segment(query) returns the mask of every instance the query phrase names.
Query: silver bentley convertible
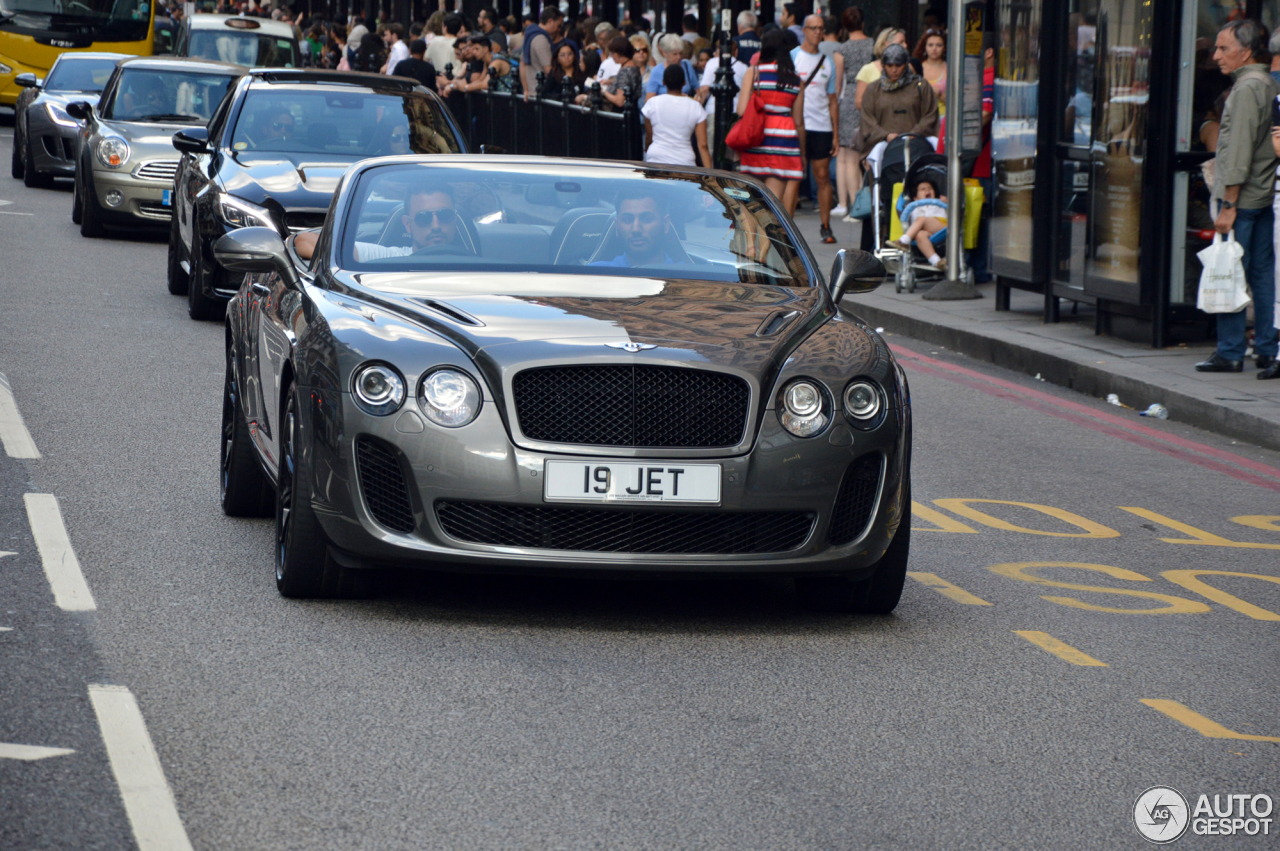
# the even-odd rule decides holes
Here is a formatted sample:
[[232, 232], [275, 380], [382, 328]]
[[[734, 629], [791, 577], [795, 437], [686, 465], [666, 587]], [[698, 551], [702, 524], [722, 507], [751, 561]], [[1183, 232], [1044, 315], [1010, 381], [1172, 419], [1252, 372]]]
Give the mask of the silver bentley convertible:
[[897, 606], [909, 550], [911, 418], [906, 380], [881, 336], [836, 307], [843, 293], [873, 290], [885, 276], [878, 261], [863, 252], [841, 252], [827, 281], [793, 223], [769, 192], [742, 175], [681, 167], [491, 156], [438, 155], [366, 159], [345, 173], [322, 229], [283, 239], [272, 229], [249, 227], [222, 236], [213, 247], [219, 264], [246, 276], [227, 313], [221, 481], [223, 509], [233, 516], [276, 516], [276, 584], [286, 596], [343, 596], [363, 593], [375, 566], [396, 565], [467, 571], [784, 574], [793, 576], [803, 603], [815, 609], [883, 614]]

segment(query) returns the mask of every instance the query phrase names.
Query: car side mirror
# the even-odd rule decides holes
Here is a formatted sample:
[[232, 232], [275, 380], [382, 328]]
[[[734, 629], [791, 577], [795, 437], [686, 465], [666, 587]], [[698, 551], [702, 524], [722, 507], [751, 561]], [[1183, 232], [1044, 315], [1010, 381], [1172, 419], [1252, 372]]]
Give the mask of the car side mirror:
[[40, 88], [41, 84], [34, 73], [27, 72], [17, 75], [12, 82], [19, 87], [26, 88]]
[[70, 103], [66, 105], [65, 110], [69, 116], [78, 120], [83, 121], [88, 119], [92, 111], [92, 106], [87, 102], [80, 101]]
[[209, 149], [209, 138], [207, 128], [199, 127], [195, 127], [176, 132], [172, 138], [172, 145], [180, 152], [195, 155], [207, 153]]
[[833, 302], [838, 304], [841, 298], [846, 292], [861, 293], [871, 292], [884, 282], [887, 274], [883, 263], [871, 253], [856, 249], [843, 249], [838, 252], [833, 265], [830, 278], [830, 291]]
[[284, 242], [280, 235], [273, 229], [265, 227], [248, 227], [235, 230], [222, 236], [213, 244], [213, 254], [218, 264], [230, 271], [254, 274], [277, 272], [287, 284], [296, 287], [300, 282]]

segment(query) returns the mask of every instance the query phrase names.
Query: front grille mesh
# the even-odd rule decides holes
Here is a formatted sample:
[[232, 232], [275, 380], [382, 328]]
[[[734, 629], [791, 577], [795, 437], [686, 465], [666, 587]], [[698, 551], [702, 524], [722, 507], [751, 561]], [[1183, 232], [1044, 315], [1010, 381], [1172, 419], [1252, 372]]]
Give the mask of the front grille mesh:
[[744, 437], [751, 389], [745, 380], [728, 374], [675, 367], [635, 365], [604, 365], [527, 369], [516, 376], [513, 383], [516, 411], [521, 431], [529, 439], [558, 443], [607, 446], [661, 447], [728, 447], [738, 445]]
[[378, 441], [362, 436], [356, 440], [357, 465], [361, 490], [370, 513], [379, 524], [393, 531], [405, 533], [412, 532], [415, 527], [411, 501], [405, 476], [394, 450]]
[[172, 208], [156, 203], [143, 201], [139, 203], [139, 210], [142, 215], [153, 218], [162, 219], [169, 219], [172, 215]]
[[141, 179], [173, 181], [179, 166], [178, 161], [157, 161], [145, 164], [138, 169], [136, 176]]
[[488, 545], [615, 553], [650, 554], [741, 554], [783, 552], [799, 548], [808, 538], [816, 516], [811, 512], [686, 512], [547, 507], [441, 500], [435, 506], [438, 519], [445, 533], [458, 540]]
[[871, 520], [879, 488], [883, 454], [876, 452], [863, 456], [852, 462], [846, 471], [835, 501], [828, 539], [831, 545], [838, 546], [849, 544], [861, 536]]

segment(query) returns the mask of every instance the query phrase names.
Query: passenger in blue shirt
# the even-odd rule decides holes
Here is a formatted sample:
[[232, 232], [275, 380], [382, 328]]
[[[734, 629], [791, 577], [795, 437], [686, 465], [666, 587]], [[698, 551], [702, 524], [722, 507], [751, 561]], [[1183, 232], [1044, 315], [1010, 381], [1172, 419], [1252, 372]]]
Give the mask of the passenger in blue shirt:
[[663, 76], [667, 65], [680, 64], [683, 69], [686, 82], [682, 93], [691, 96], [695, 95], [699, 86], [700, 78], [692, 63], [683, 57], [684, 40], [678, 35], [668, 33], [658, 40], [658, 47], [665, 61], [655, 66], [651, 71], [649, 79], [645, 86], [645, 97], [646, 101], [654, 96], [667, 93], [667, 89], [663, 82]]
[[662, 243], [672, 226], [664, 205], [651, 191], [641, 187], [630, 190], [623, 190], [618, 199], [615, 227], [624, 247], [624, 252], [610, 260], [594, 261], [591, 266], [604, 267], [630, 268], [677, 263], [663, 248]]

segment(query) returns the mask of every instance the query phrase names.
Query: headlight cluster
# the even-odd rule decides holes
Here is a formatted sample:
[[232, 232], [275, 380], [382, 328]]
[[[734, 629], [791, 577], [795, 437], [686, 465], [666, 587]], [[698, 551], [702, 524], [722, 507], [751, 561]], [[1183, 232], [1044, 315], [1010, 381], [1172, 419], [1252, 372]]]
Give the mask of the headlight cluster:
[[235, 228], [259, 226], [277, 229], [269, 211], [264, 208], [231, 195], [220, 194], [218, 200], [218, 208], [220, 217], [228, 224]]
[[47, 112], [51, 120], [61, 126], [72, 128], [78, 126], [78, 122], [66, 113], [63, 107], [57, 104], [51, 102], [44, 105]]
[[[778, 401], [778, 414], [780, 422], [788, 432], [798, 437], [812, 437], [823, 432], [832, 419], [832, 405], [824, 385], [815, 380], [801, 378], [790, 381], [783, 389]], [[870, 429], [877, 425], [885, 408], [884, 393], [875, 382], [863, 377], [849, 382], [842, 395], [843, 410], [848, 421], [857, 428]]]
[[122, 166], [128, 161], [130, 154], [130, 147], [124, 139], [117, 137], [104, 137], [99, 140], [96, 146], [96, 153], [99, 160], [103, 165], [112, 168], [118, 168]]
[[[452, 368], [440, 368], [427, 373], [420, 381], [417, 390], [418, 407], [427, 418], [439, 426], [454, 428], [470, 424], [478, 415], [482, 402], [482, 396], [478, 385], [466, 372]], [[386, 416], [399, 410], [406, 398], [406, 384], [399, 372], [386, 364], [371, 363], [358, 368], [353, 375], [352, 390], [355, 402], [362, 411], [374, 416]]]

